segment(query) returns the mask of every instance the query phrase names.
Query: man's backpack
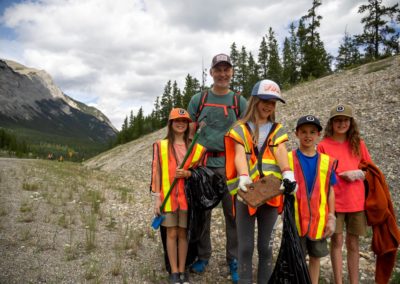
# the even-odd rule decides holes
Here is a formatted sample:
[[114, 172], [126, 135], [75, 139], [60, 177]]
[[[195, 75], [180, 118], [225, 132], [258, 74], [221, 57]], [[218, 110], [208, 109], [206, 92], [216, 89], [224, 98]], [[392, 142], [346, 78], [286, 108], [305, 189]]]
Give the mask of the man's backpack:
[[227, 106], [222, 104], [207, 103], [208, 91], [209, 90], [205, 90], [205, 91], [201, 93], [200, 102], [197, 109], [195, 121], [198, 121], [198, 119], [202, 111], [205, 106], [219, 107], [224, 108], [225, 117], [226, 116], [228, 116], [228, 110], [229, 108], [234, 110], [237, 119], [239, 118], [240, 114], [240, 94], [238, 93], [234, 93], [233, 98], [233, 102], [231, 106]]

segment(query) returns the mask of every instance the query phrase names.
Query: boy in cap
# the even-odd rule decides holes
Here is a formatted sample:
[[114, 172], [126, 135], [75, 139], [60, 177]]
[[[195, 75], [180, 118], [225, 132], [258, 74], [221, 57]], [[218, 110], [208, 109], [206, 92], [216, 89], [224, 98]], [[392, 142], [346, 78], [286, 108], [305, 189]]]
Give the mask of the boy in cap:
[[[188, 111], [191, 117], [194, 122], [203, 122], [206, 126], [203, 128], [199, 137], [198, 143], [206, 147], [207, 151], [206, 156], [206, 166], [225, 179], [225, 156], [224, 135], [245, 110], [247, 102], [244, 97], [234, 93], [230, 88], [230, 85], [233, 74], [233, 67], [230, 57], [225, 54], [218, 54], [213, 57], [211, 64], [210, 74], [213, 79], [213, 84], [211, 88], [205, 91], [198, 93], [192, 97], [188, 107]], [[237, 267], [237, 242], [236, 225], [232, 208], [233, 202], [228, 190], [222, 198], [222, 205], [225, 219], [226, 239], [226, 258], [231, 275], [232, 280], [235, 284], [238, 280]], [[198, 273], [204, 272], [211, 256], [211, 241], [210, 232], [211, 210], [206, 212], [206, 228], [199, 240], [198, 245], [198, 260], [192, 265], [191, 270]]]
[[325, 154], [317, 153], [315, 146], [320, 134], [322, 128], [318, 119], [312, 115], [307, 115], [298, 119], [295, 134], [299, 141], [299, 148], [289, 153], [289, 161], [290, 167], [294, 172], [295, 178], [298, 184], [298, 189], [295, 195], [295, 222], [300, 238], [303, 252], [309, 254], [309, 273], [313, 284], [318, 284], [320, 265], [320, 258], [329, 255], [326, 239], [334, 233], [336, 221], [335, 212], [335, 203], [333, 186], [336, 182], [335, 170], [336, 166], [336, 160]]

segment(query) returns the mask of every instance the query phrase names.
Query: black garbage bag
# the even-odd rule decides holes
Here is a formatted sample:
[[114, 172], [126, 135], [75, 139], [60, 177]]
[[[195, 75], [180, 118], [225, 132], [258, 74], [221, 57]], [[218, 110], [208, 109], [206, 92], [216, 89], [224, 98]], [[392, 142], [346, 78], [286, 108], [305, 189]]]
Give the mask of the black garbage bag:
[[185, 191], [188, 203], [188, 242], [194, 242], [198, 240], [204, 231], [205, 219], [205, 211], [213, 208], [218, 205], [224, 194], [228, 190], [226, 185], [225, 178], [206, 167], [199, 167], [190, 171], [192, 172], [190, 179], [189, 177], [185, 184]]
[[304, 254], [301, 248], [300, 240], [294, 220], [294, 196], [289, 194], [285, 194], [283, 224], [283, 231], [280, 249], [274, 270], [268, 283], [276, 283], [307, 284], [311, 282]]
[[[192, 174], [190, 178], [185, 181], [185, 192], [188, 204], [188, 223], [187, 227], [188, 233], [188, 251], [186, 259], [186, 267], [190, 267], [196, 260], [198, 255], [197, 248], [197, 243], [205, 228], [205, 212], [217, 206], [221, 199], [224, 193], [228, 190], [226, 185], [225, 178], [222, 176], [205, 167], [199, 167], [195, 169], [191, 169]], [[170, 273], [170, 265], [166, 248], [166, 228], [160, 225], [160, 231], [164, 252], [164, 257], [166, 270]]]
[[213, 208], [218, 205], [224, 194], [224, 193], [228, 191], [225, 179], [226, 178], [206, 167], [200, 167], [191, 170], [192, 176], [185, 182], [185, 190], [187, 198], [191, 198], [191, 205], [197, 209], [205, 210]]

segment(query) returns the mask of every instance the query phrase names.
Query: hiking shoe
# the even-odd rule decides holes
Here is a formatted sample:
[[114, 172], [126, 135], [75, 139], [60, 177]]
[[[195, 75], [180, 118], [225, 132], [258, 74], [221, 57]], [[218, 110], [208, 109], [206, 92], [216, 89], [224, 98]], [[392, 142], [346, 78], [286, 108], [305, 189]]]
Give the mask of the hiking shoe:
[[191, 271], [194, 272], [198, 273], [202, 273], [204, 272], [206, 267], [208, 264], [208, 260], [206, 260], [198, 259], [191, 267]]
[[180, 280], [181, 282], [179, 283], [184, 284], [190, 284], [189, 279], [189, 273], [187, 272], [182, 272], [184, 273], [180, 273]]
[[181, 283], [180, 278], [180, 274], [178, 273], [171, 273], [169, 277], [170, 282], [168, 283], [173, 284], [179, 284]]
[[229, 263], [229, 267], [231, 276], [232, 282], [236, 284], [239, 280], [239, 276], [237, 271], [238, 265], [236, 258]]

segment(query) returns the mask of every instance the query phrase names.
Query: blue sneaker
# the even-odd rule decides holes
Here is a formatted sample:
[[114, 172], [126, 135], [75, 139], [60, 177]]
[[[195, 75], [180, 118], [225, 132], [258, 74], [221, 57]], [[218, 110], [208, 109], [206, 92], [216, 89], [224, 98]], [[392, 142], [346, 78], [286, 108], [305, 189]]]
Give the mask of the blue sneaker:
[[191, 267], [191, 271], [194, 272], [198, 273], [202, 273], [204, 272], [206, 267], [208, 264], [208, 260], [206, 260], [198, 259]]
[[236, 284], [239, 280], [239, 276], [237, 271], [238, 265], [236, 258], [229, 263], [229, 267], [231, 276], [232, 282]]

